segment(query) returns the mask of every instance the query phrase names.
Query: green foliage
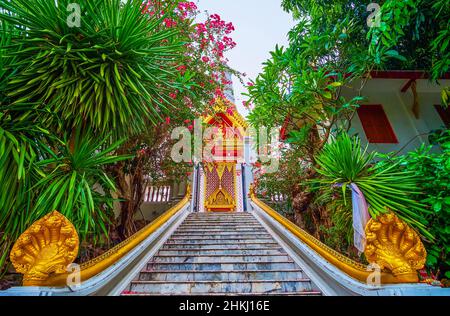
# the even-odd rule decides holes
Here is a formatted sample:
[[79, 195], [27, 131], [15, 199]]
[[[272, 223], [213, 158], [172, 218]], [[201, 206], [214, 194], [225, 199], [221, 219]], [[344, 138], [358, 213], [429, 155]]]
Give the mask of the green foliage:
[[[363, 32], [365, 20], [360, 16], [365, 12], [360, 4], [355, 10], [350, 10], [340, 1], [323, 5], [314, 1], [284, 1], [285, 8], [294, 11], [299, 22], [289, 34], [290, 44], [289, 48], [276, 48], [271, 54], [271, 59], [265, 62], [263, 71], [248, 89], [248, 97], [255, 106], [248, 118], [250, 122], [256, 125], [275, 126], [285, 125], [291, 139], [303, 153], [306, 159], [313, 163], [315, 154], [322, 148], [331, 132], [337, 125], [346, 128], [360, 102], [364, 99], [360, 94], [364, 85], [357, 81], [371, 69], [373, 62], [367, 52], [368, 43]], [[345, 98], [342, 93], [343, 87], [356, 90], [355, 97]], [[322, 135], [318, 136], [318, 129], [323, 131]]]
[[69, 147], [69, 142], [65, 142], [56, 155], [48, 159], [42, 160], [36, 163], [37, 167], [46, 171], [45, 177], [41, 178], [31, 189], [40, 192], [33, 208], [31, 222], [40, 218], [52, 211], [57, 210], [71, 220], [77, 228], [78, 232], [83, 240], [89, 233], [93, 236], [99, 236], [102, 232], [107, 235], [106, 225], [110, 223], [113, 200], [110, 193], [115, 191], [115, 185], [105, 172], [104, 166], [132, 158], [131, 155], [116, 156], [112, 155], [123, 142], [123, 140], [106, 147], [107, 139], [97, 138], [93, 136], [82, 136], [78, 129], [76, 134], [73, 152]]
[[394, 163], [388, 163], [382, 162], [372, 163], [377, 157], [377, 153], [367, 153], [367, 149], [362, 149], [359, 138], [355, 137], [351, 138], [348, 134], [342, 133], [337, 136], [334, 141], [326, 145], [316, 161], [318, 165], [317, 171], [321, 176], [317, 179], [313, 180], [324, 193], [330, 195], [329, 190], [335, 190], [337, 185], [341, 186], [344, 202], [351, 189], [350, 184], [355, 183], [363, 193], [368, 203], [371, 216], [375, 218], [390, 209], [413, 227], [420, 231], [425, 238], [434, 239], [431, 233], [425, 228], [428, 223], [424, 217], [425, 210], [424, 205], [413, 199], [412, 195], [421, 193], [417, 189], [417, 183], [418, 179], [414, 171], [404, 169], [400, 167], [400, 162]]
[[440, 145], [442, 151], [438, 153], [431, 151], [433, 147], [424, 145], [416, 151], [408, 153], [406, 156], [398, 158], [404, 163], [406, 169], [415, 173], [418, 179], [417, 184], [423, 194], [416, 197], [432, 211], [426, 215], [429, 232], [436, 237], [435, 242], [427, 244], [427, 266], [436, 271], [440, 269], [441, 277], [450, 277], [450, 175], [450, 130], [446, 131], [434, 138], [435, 143]]
[[369, 52], [374, 56], [377, 63], [384, 66], [389, 62], [390, 58], [400, 58], [408, 69], [418, 69], [430, 71], [433, 79], [437, 79], [448, 71], [450, 66], [450, 52], [449, 48], [450, 40], [450, 7], [447, 0], [433, 0], [429, 1], [417, 0], [398, 1], [394, 0], [388, 0], [383, 2], [380, 13], [380, 26], [372, 28], [368, 36], [370, 43]]
[[[36, 220], [55, 209], [61, 212], [73, 222], [82, 238], [97, 239], [107, 234], [107, 226], [113, 218], [111, 193], [115, 190], [114, 180], [105, 173], [108, 167], [131, 157], [131, 155], [116, 155], [124, 139], [155, 125], [169, 110], [168, 94], [175, 89], [182, 91], [188, 84], [186, 78], [180, 79], [177, 67], [186, 37], [178, 28], [167, 29], [162, 22], [165, 16], [151, 17], [141, 13], [141, 1], [129, 0], [122, 4], [120, 0], [78, 0], [82, 14], [80, 27], [69, 27], [67, 21], [71, 13], [66, 8], [71, 1], [25, 0], [10, 1], [0, 0], [0, 184], [0, 269], [3, 269], [12, 244], [24, 230]], [[171, 1], [164, 6], [166, 14], [171, 14], [176, 3]]]
[[[29, 125], [27, 120], [18, 121], [13, 119], [10, 115], [0, 112], [0, 181], [1, 185], [0, 196], [0, 273], [1, 276], [1, 269], [9, 253], [9, 246], [15, 241], [19, 234], [25, 230], [30, 223], [25, 219], [30, 210], [30, 206], [28, 202], [36, 196], [36, 192], [30, 191], [32, 185], [34, 180], [41, 172], [34, 164], [37, 159], [48, 154], [48, 150], [42, 142], [43, 135], [48, 134], [48, 131], [32, 125]], [[17, 215], [22, 213], [24, 216]]]
[[62, 142], [45, 130], [35, 125], [28, 125], [26, 121], [13, 121], [6, 114], [0, 114], [0, 180], [3, 188], [0, 192], [0, 247], [2, 254], [0, 261], [0, 267], [3, 266], [9, 252], [9, 248], [19, 235], [35, 221], [54, 210], [58, 210], [72, 221], [83, 240], [89, 234], [94, 237], [98, 237], [106, 232], [106, 224], [110, 222], [113, 200], [110, 194], [114, 191], [115, 187], [112, 181], [105, 173], [103, 166], [109, 164], [129, 158], [128, 156], [117, 156], [111, 155], [122, 142], [117, 142], [105, 149], [105, 139], [95, 140], [92, 135], [79, 138], [80, 133], [78, 131], [73, 154], [69, 149], [68, 142]]
[[8, 22], [16, 27], [11, 44], [6, 48], [6, 54], [15, 58], [16, 62], [9, 64], [18, 73], [7, 83], [6, 92], [11, 104], [21, 106], [32, 104], [36, 110], [45, 110], [48, 114], [41, 120], [53, 120], [55, 112], [61, 119], [62, 130], [71, 129], [81, 126], [90, 126], [97, 132], [114, 131], [116, 139], [129, 132], [138, 132], [143, 130], [149, 122], [157, 122], [163, 112], [168, 112], [169, 99], [167, 95], [176, 88], [182, 90], [182, 84], [177, 84], [178, 73], [176, 69], [177, 54], [181, 52], [183, 41], [177, 29], [160, 28], [165, 15], [159, 18], [141, 14], [141, 1], [129, 0], [123, 5], [120, 0], [86, 0], [78, 1], [82, 14], [80, 27], [70, 27], [67, 22], [70, 12], [66, 11], [69, 0], [56, 1], [40, 0], [20, 0], [14, 1], [0, 0], [0, 9], [4, 10], [0, 15], [0, 20]]
[[15, 36], [13, 28], [5, 21], [1, 21], [0, 24], [0, 84], [0, 105], [5, 98], [5, 89], [7, 82], [12, 74], [14, 73], [14, 69], [7, 69], [7, 65], [9, 65], [13, 63], [15, 59], [11, 57], [6, 56], [6, 51], [5, 47], [8, 47], [11, 43], [12, 37]]

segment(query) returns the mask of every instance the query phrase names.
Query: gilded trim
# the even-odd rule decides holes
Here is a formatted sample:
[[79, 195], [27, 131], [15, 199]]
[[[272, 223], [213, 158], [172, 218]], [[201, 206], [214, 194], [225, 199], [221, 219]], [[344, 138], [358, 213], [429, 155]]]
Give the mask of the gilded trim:
[[[237, 127], [241, 127], [244, 131], [248, 129], [249, 125], [239, 112], [235, 110], [232, 115], [227, 115], [235, 126]], [[225, 113], [228, 107], [227, 103], [228, 104], [233, 104], [228, 100], [224, 100], [220, 99], [216, 101], [216, 106], [215, 104], [214, 109], [215, 113]], [[203, 121], [206, 123], [208, 123], [213, 119], [215, 115], [210, 115], [205, 117]]]

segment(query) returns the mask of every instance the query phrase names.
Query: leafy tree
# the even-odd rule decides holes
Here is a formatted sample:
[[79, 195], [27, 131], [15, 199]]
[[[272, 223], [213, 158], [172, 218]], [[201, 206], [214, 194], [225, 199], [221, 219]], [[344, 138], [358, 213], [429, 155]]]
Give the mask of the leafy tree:
[[426, 214], [426, 219], [429, 223], [427, 226], [431, 234], [436, 237], [434, 243], [427, 243], [427, 266], [432, 270], [441, 278], [450, 278], [450, 187], [450, 130], [439, 133], [431, 140], [434, 146], [440, 146], [442, 152], [432, 152], [433, 145], [427, 146], [423, 145], [418, 149], [403, 156], [394, 158], [400, 160], [408, 171], [415, 173], [418, 179], [417, 186], [421, 192], [415, 197], [428, 207], [429, 211]]
[[430, 1], [416, 0], [399, 1], [387, 0], [381, 5], [379, 26], [371, 28], [369, 36], [370, 42], [369, 52], [375, 56], [375, 61], [380, 64], [390, 57], [399, 55], [402, 61], [404, 61], [402, 68], [426, 70], [430, 72], [433, 79], [437, 79], [441, 76], [448, 72], [450, 64], [450, 51], [448, 48], [450, 41], [450, 9], [447, 1], [443, 0], [434, 0]]
[[86, 0], [78, 1], [82, 13], [80, 26], [73, 27], [67, 21], [70, 13], [67, 9], [70, 1], [24, 0], [11, 1], [0, 0], [1, 54], [0, 67], [0, 180], [5, 184], [0, 191], [0, 233], [2, 254], [0, 268], [4, 264], [11, 245], [24, 230], [36, 219], [55, 209], [61, 211], [74, 223], [82, 238], [98, 239], [106, 234], [107, 226], [113, 221], [111, 192], [116, 190], [114, 179], [107, 175], [107, 167], [131, 157], [128, 152], [121, 154], [119, 148], [128, 137], [133, 137], [160, 122], [179, 105], [169, 95], [174, 89], [185, 91], [190, 89], [191, 83], [178, 75], [179, 57], [189, 39], [176, 28], [164, 27], [164, 20], [173, 13], [180, 1], [162, 2], [166, 15], [156, 16], [142, 14], [142, 1], [134, 0]]
[[[352, 10], [348, 8], [353, 6], [343, 1], [324, 4], [316, 1], [283, 1], [285, 8], [293, 13], [298, 23], [289, 34], [290, 44], [288, 48], [276, 48], [271, 54], [271, 59], [265, 62], [263, 71], [248, 87], [248, 106], [252, 107], [249, 119], [255, 126], [283, 126], [282, 130], [286, 137], [291, 150], [297, 152], [303, 162], [299, 169], [307, 169], [305, 180], [315, 177], [314, 165], [317, 156], [335, 129], [347, 129], [358, 105], [363, 99], [361, 93], [366, 81], [365, 75], [372, 69], [373, 62], [367, 52], [366, 28], [364, 19], [365, 9], [361, 3]], [[301, 181], [295, 192], [285, 192], [293, 195], [291, 199], [303, 202], [295, 205], [295, 210], [298, 218], [302, 218], [301, 212], [312, 212], [312, 217], [322, 218], [326, 221], [326, 214], [319, 216], [322, 211], [309, 207], [314, 196], [308, 190], [307, 181]], [[342, 94], [342, 89], [351, 85], [359, 79], [362, 83], [357, 89], [353, 98], [345, 98]], [[314, 227], [317, 231], [320, 223]]]
[[[248, 119], [257, 126], [282, 126], [282, 136], [289, 146], [282, 152], [281, 162], [294, 154], [302, 157], [301, 162], [292, 166], [291, 175], [302, 171], [305, 176], [300, 176], [296, 186], [294, 182], [283, 193], [291, 195], [291, 199], [302, 203], [293, 203], [297, 218], [307, 218], [320, 219], [307, 228], [314, 233], [321, 230], [331, 231], [327, 224], [339, 214], [340, 232], [346, 232], [344, 223], [348, 213], [344, 212], [345, 203], [336, 204], [337, 200], [345, 202], [345, 195], [330, 192], [325, 205], [331, 201], [336, 208], [328, 207], [328, 211], [322, 211], [323, 201], [307, 180], [318, 178], [319, 158], [332, 135], [340, 131], [348, 131], [356, 109], [364, 98], [362, 91], [371, 71], [381, 69], [422, 70], [430, 73], [433, 80], [448, 72], [449, 60], [449, 12], [448, 1], [442, 0], [424, 1], [418, 0], [396, 1], [382, 1], [379, 25], [369, 19], [368, 5], [374, 1], [337, 0], [332, 2], [320, 0], [282, 0], [282, 7], [293, 15], [298, 24], [289, 32], [289, 48], [276, 47], [269, 60], [265, 62], [263, 71], [248, 87], [249, 101], [244, 103], [251, 111]], [[260, 178], [260, 188], [277, 186], [272, 183], [277, 180], [277, 175], [265, 175]], [[415, 224], [425, 233], [424, 224], [432, 223], [425, 210]], [[354, 89], [354, 98], [347, 99], [342, 96], [342, 88]], [[444, 104], [448, 103], [450, 93], [448, 87], [443, 87], [442, 95]], [[428, 230], [433, 234], [440, 235], [428, 226]], [[358, 89], [353, 88], [359, 81]], [[281, 182], [291, 179], [286, 177]]]

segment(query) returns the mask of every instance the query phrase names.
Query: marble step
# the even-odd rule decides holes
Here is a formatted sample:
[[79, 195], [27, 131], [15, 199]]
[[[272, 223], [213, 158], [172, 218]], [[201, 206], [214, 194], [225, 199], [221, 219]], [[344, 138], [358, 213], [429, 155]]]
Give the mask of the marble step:
[[146, 270], [150, 270], [155, 271], [155, 270], [184, 271], [188, 270], [191, 271], [212, 271], [229, 270], [233, 271], [238, 270], [252, 271], [257, 270], [287, 270], [298, 269], [298, 266], [292, 261], [271, 262], [269, 261], [253, 262], [237, 261], [233, 263], [211, 262], [189, 263], [182, 263], [184, 264], [176, 263], [165, 262], [153, 263], [148, 263], [146, 266]]
[[[222, 293], [218, 292], [214, 293], [207, 293], [208, 296], [228, 296], [232, 297], [253, 296], [322, 296], [321, 292], [312, 290], [314, 291], [287, 292], [278, 292], [256, 293]], [[168, 293], [164, 294], [156, 293], [146, 293], [132, 292], [127, 290], [122, 293], [121, 296], [176, 296], [180, 294]], [[202, 293], [184, 293], [183, 296], [193, 296], [193, 297], [202, 295]]]
[[168, 249], [161, 249], [158, 253], [158, 255], [171, 255], [175, 256], [192, 255], [200, 256], [207, 255], [235, 256], [239, 255], [244, 256], [250, 256], [271, 255], [286, 254], [283, 248], [268, 249], [264, 248], [254, 249], [244, 249], [240, 248], [228, 249], [217, 248], [215, 249], [180, 249], [176, 250]]
[[250, 232], [252, 231], [246, 232], [218, 232], [213, 234], [206, 232], [197, 232], [193, 233], [183, 232], [177, 232], [177, 231], [170, 237], [190, 237], [194, 239], [196, 238], [194, 237], [205, 237], [217, 239], [220, 238], [236, 238], [243, 237], [266, 238], [271, 238], [271, 235], [266, 232]]
[[205, 270], [201, 271], [177, 271], [155, 270], [143, 270], [139, 275], [138, 281], [164, 281], [171, 282], [172, 280], [183, 281], [251, 281], [255, 280], [259, 281], [270, 280], [280, 280], [303, 279], [304, 275], [300, 269], [293, 269], [291, 270], [255, 270], [251, 271], [241, 270], [229, 270], [209, 271]]
[[233, 226], [235, 227], [227, 226], [198, 226], [192, 227], [194, 226], [190, 226], [180, 225], [182, 226], [178, 227], [177, 231], [183, 230], [196, 231], [266, 231], [263, 227], [259, 226]]
[[294, 279], [290, 280], [236, 281], [135, 281], [131, 282], [130, 291], [135, 292], [151, 293], [170, 294], [176, 293], [182, 295], [188, 293], [194, 294], [225, 293], [263, 293], [292, 292], [313, 291], [310, 280], [308, 279]]
[[262, 248], [267, 249], [279, 248], [280, 246], [276, 243], [238, 243], [218, 244], [210, 243], [212, 244], [200, 243], [197, 244], [193, 243], [165, 243], [161, 249], [175, 250], [192, 249], [216, 249], [219, 247], [222, 249], [258, 249]]
[[226, 221], [231, 222], [238, 222], [243, 220], [244, 219], [247, 221], [255, 222], [259, 222], [258, 221], [255, 217], [251, 216], [245, 217], [246, 218], [228, 217], [193, 217], [189, 216], [187, 217], [186, 217], [185, 221], [193, 221], [191, 222], [198, 221], [203, 221], [208, 222], [215, 221], [222, 222]]
[[219, 244], [236, 243], [242, 243], [246, 242], [250, 243], [261, 242], [272, 242], [275, 240], [271, 236], [263, 238], [256, 238], [253, 236], [240, 236], [231, 238], [227, 236], [226, 237], [216, 236], [197, 236], [193, 237], [185, 236], [173, 236], [166, 242], [171, 243], [175, 243], [179, 242], [186, 243], [192, 243], [196, 244], [199, 243], [215, 243]]
[[245, 220], [194, 220], [186, 220], [182, 223], [189, 225], [213, 225], [211, 224], [218, 225], [230, 225], [230, 226], [247, 224], [248, 225], [260, 225], [260, 224], [257, 220], [247, 219]]
[[201, 263], [205, 262], [212, 263], [210, 262], [219, 263], [228, 263], [245, 262], [249, 263], [266, 262], [285, 262], [291, 260], [287, 254], [267, 255], [250, 256], [246, 255], [229, 255], [225, 256], [221, 255], [180, 255], [164, 255], [158, 254], [150, 259], [149, 263], [158, 263], [162, 262], [183, 264], [190, 263]]
[[237, 234], [251, 234], [251, 233], [260, 235], [263, 234], [267, 234], [267, 231], [263, 229], [256, 228], [248, 229], [249, 228], [242, 229], [236, 228], [238, 229], [212, 229], [210, 228], [204, 229], [181, 228], [177, 230], [175, 234], [194, 234], [199, 235], [212, 234], [216, 235]]

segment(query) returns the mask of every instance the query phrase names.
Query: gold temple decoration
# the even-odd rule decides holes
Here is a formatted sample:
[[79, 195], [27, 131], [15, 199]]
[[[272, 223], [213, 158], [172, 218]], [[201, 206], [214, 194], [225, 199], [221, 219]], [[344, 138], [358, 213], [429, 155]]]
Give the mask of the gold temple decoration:
[[[235, 211], [238, 203], [237, 198], [237, 175], [236, 166], [239, 161], [244, 158], [244, 140], [249, 126], [245, 120], [235, 108], [236, 106], [228, 100], [222, 99], [218, 99], [215, 104], [211, 115], [204, 116], [203, 121], [206, 124], [215, 126], [218, 130], [212, 138], [214, 145], [213, 163], [209, 161], [204, 161], [204, 170], [210, 173], [217, 173], [218, 179], [218, 183], [211, 184], [209, 177], [206, 177], [204, 184], [205, 199], [204, 206], [207, 211], [226, 212], [230, 212]], [[231, 183], [224, 184], [224, 174], [227, 170], [232, 175], [232, 179], [228, 179]], [[214, 185], [210, 192], [209, 196], [205, 195], [210, 185]], [[232, 112], [228, 111], [231, 107], [235, 109]]]
[[16, 271], [24, 275], [23, 281], [23, 285], [28, 286], [36, 286], [43, 285], [50, 275], [65, 274], [67, 266], [71, 264], [77, 256], [79, 247], [79, 239], [75, 228], [69, 220], [57, 211], [53, 211], [31, 225], [18, 239], [14, 245], [10, 254], [11, 261]]
[[[205, 164], [205, 168], [210, 172], [217, 172], [219, 180], [219, 186], [210, 196], [206, 198], [205, 203], [205, 208], [209, 211], [235, 211], [237, 203], [230, 193], [225, 190], [222, 183], [223, 175], [226, 170], [233, 175], [233, 186], [236, 192], [236, 164], [228, 162], [218, 162], [216, 163], [209, 163]], [[205, 185], [206, 187], [206, 180]]]
[[[218, 99], [215, 104], [213, 109], [215, 114], [214, 115], [206, 116], [204, 119], [204, 123], [208, 123], [214, 118], [217, 113], [226, 113], [228, 107], [234, 105], [228, 100]], [[242, 116], [236, 109], [234, 112], [233, 110], [233, 115], [227, 115], [227, 116], [232, 122], [235, 128], [241, 128], [245, 131], [249, 126], [245, 119]]]
[[402, 220], [397, 217], [393, 212], [381, 215], [376, 219], [371, 219], [366, 226], [366, 235], [367, 243], [365, 251], [366, 258], [369, 262], [378, 264], [383, 269], [387, 269], [393, 273], [396, 277], [406, 281], [418, 282], [417, 270], [422, 269], [426, 261], [427, 254], [418, 234]]

